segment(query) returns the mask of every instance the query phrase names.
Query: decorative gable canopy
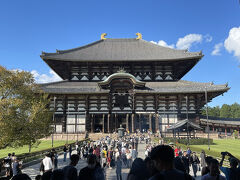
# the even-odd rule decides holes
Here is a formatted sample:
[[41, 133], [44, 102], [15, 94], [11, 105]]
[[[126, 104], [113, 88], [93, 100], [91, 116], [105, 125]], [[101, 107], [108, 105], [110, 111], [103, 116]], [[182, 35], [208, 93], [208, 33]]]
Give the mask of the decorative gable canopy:
[[146, 83], [138, 80], [139, 79], [137, 79], [132, 75], [128, 73], [122, 72], [117, 72], [119, 73], [115, 73], [111, 75], [106, 79], [104, 81], [98, 82], [99, 87], [103, 88], [101, 89], [105, 89], [109, 88], [112, 81], [117, 79], [118, 80], [121, 82], [119, 83], [123, 82], [124, 78], [126, 80], [130, 80], [134, 87], [144, 87]]

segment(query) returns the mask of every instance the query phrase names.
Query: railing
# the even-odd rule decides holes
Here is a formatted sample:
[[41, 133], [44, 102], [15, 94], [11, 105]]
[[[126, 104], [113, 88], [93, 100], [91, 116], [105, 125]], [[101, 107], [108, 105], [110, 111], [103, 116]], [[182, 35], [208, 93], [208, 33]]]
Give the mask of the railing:
[[[26, 153], [18, 155], [17, 156], [18, 160], [23, 161], [23, 168], [28, 166], [28, 163], [35, 160], [40, 160], [42, 158], [53, 149], [58, 153], [62, 153], [63, 151], [64, 145], [62, 146], [54, 147], [54, 148], [50, 148], [43, 150], [30, 153]], [[84, 140], [78, 141], [78, 143], [81, 147], [85, 141], [89, 141], [91, 139], [86, 139]], [[70, 143], [67, 145], [75, 145], [75, 141], [74, 143]], [[1, 162], [5, 159], [3, 157], [1, 160], [0, 158], [0, 162]], [[75, 146], [72, 146], [74, 151], [75, 147]], [[1, 166], [2, 168], [2, 163]]]

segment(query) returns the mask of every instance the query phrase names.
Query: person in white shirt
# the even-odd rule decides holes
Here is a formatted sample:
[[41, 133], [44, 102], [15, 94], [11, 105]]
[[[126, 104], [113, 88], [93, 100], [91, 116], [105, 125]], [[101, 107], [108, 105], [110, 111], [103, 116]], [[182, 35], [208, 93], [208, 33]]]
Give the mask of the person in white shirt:
[[44, 160], [43, 158], [43, 163], [42, 161], [44, 168], [44, 172], [51, 171], [52, 171], [53, 167], [52, 159], [50, 158], [50, 154], [46, 154]]
[[78, 143], [76, 142], [75, 147], [76, 151], [78, 148]]

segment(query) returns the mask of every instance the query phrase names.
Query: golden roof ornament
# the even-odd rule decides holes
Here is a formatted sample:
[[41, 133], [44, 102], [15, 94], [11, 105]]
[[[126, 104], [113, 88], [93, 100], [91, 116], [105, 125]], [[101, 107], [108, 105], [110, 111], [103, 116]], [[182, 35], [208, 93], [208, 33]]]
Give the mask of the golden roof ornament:
[[120, 73], [126, 73], [125, 69], [122, 67], [121, 66], [117, 72]]
[[136, 33], [137, 37], [136, 39], [142, 39], [142, 34], [138, 32]]
[[108, 34], [106, 33], [102, 33], [101, 36], [101, 40], [105, 40], [106, 38], [104, 37]]

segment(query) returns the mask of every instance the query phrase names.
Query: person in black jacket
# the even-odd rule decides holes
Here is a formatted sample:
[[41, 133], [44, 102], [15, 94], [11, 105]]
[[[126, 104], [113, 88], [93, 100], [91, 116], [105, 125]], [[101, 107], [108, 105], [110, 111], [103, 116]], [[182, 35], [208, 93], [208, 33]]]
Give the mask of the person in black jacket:
[[184, 164], [186, 172], [187, 173], [189, 174], [190, 170], [189, 167], [189, 163], [190, 159], [189, 161], [189, 156], [188, 156], [186, 151], [183, 152], [182, 160]]
[[79, 158], [80, 157], [76, 154], [72, 154], [74, 155], [71, 155], [70, 159], [71, 161], [69, 165], [64, 167], [62, 170], [63, 170], [64, 178], [66, 180], [77, 180], [78, 178], [77, 173], [77, 169], [74, 167], [78, 164]]
[[194, 175], [195, 178], [198, 170], [198, 166], [200, 162], [198, 157], [194, 151], [192, 155], [190, 158], [190, 163], [191, 163]]

